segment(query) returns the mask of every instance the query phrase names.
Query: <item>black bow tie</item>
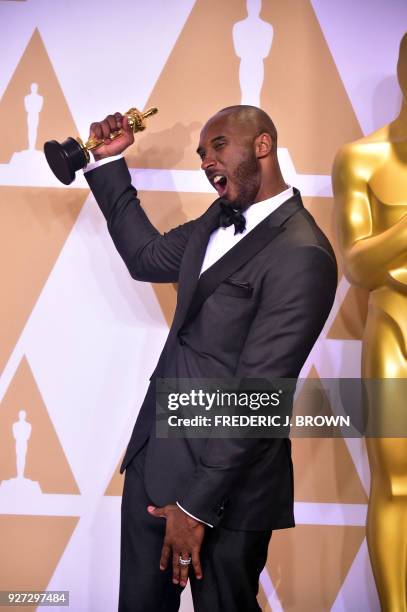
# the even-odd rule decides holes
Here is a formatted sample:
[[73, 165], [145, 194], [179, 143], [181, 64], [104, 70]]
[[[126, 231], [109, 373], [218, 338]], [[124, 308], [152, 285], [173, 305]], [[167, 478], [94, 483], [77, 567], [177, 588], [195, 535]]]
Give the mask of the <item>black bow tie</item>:
[[221, 200], [220, 205], [221, 211], [219, 219], [219, 227], [228, 227], [233, 224], [235, 226], [235, 230], [234, 234], [241, 233], [245, 230], [246, 226], [246, 220], [244, 216], [240, 210], [236, 210], [231, 207], [230, 204], [225, 202]]

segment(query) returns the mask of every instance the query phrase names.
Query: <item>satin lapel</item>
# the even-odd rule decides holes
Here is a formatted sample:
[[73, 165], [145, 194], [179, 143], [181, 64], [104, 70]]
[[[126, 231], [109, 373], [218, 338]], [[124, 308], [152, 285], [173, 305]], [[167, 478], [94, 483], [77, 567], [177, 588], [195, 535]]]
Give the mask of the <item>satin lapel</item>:
[[[303, 207], [299, 191], [295, 189], [293, 197], [288, 200], [256, 226], [250, 233], [233, 247], [222, 257], [202, 274], [200, 278], [195, 281], [188, 303], [189, 307], [185, 312], [185, 319], [178, 319], [183, 324], [178, 326], [178, 329], [188, 324], [197, 314], [205, 301], [223, 280], [240, 268], [280, 234], [285, 230], [283, 225], [288, 218]], [[198, 276], [205, 251], [204, 249], [198, 272]]]
[[200, 272], [204, 258], [209, 238], [213, 230], [218, 227], [220, 210], [217, 199], [208, 210], [204, 216], [199, 222], [189, 241], [184, 254], [184, 262], [181, 268], [178, 283], [178, 289], [177, 306], [172, 327], [175, 332], [184, 319], [197, 286]]

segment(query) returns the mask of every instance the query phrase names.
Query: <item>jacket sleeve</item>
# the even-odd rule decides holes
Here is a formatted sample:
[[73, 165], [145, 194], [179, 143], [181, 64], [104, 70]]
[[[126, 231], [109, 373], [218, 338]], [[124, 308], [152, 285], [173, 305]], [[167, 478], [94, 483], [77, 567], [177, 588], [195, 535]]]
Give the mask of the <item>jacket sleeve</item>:
[[[269, 381], [279, 378], [297, 378], [299, 373], [322, 329], [333, 304], [337, 280], [336, 263], [328, 252], [317, 246], [306, 246], [295, 249], [278, 262], [265, 277], [259, 307], [251, 326], [235, 372], [235, 377], [245, 381], [245, 387], [250, 389], [249, 379], [265, 379]], [[238, 482], [242, 469], [246, 469], [264, 449], [264, 441], [254, 438], [234, 438], [224, 439], [212, 437], [208, 442], [192, 477], [178, 501], [187, 511], [215, 527], [222, 520], [216, 510]], [[275, 441], [269, 439], [270, 446]]]
[[107, 222], [108, 230], [118, 251], [125, 263], [132, 277], [137, 280], [155, 282], [177, 282], [180, 266], [186, 245], [195, 227], [196, 221], [191, 221], [177, 227], [166, 233], [162, 234], [153, 226], [142, 208], [135, 189], [131, 184], [131, 177], [124, 159], [119, 159], [94, 169], [86, 173], [85, 177], [102, 212]]

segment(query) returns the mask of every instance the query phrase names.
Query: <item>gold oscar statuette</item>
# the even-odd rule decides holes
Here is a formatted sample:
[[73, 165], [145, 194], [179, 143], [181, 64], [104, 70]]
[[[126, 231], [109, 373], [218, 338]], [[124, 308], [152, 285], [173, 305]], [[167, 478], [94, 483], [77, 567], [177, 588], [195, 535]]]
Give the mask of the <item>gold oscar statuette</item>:
[[[77, 170], [84, 168], [90, 161], [89, 151], [94, 150], [105, 142], [91, 137], [84, 143], [79, 137], [75, 138], [69, 137], [63, 142], [59, 143], [55, 140], [47, 141], [44, 145], [44, 152], [49, 166], [52, 171], [58, 180], [67, 185], [73, 182]], [[146, 128], [145, 120], [158, 112], [158, 108], [152, 107], [142, 112], [135, 108], [131, 108], [124, 114], [128, 119], [128, 123], [134, 133], [142, 131]], [[124, 130], [120, 129], [110, 134], [110, 139], [113, 140], [122, 134]]]
[[336, 158], [333, 171], [333, 188], [335, 199], [338, 235], [346, 273], [350, 282], [369, 291], [369, 308], [363, 336], [361, 370], [366, 390], [365, 405], [367, 417], [366, 443], [371, 474], [371, 483], [367, 521], [367, 540], [371, 563], [383, 612], [407, 612], [407, 396], [406, 392], [407, 380], [407, 33], [401, 40], [397, 71], [398, 79], [403, 97], [399, 115], [390, 123], [357, 141], [343, 146]]

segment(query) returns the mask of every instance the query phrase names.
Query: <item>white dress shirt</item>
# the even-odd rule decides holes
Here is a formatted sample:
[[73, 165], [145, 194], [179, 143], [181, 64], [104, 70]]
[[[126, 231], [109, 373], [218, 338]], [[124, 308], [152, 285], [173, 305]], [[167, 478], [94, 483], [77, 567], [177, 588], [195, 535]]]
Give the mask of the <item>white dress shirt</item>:
[[243, 212], [246, 222], [246, 228], [243, 233], [234, 234], [236, 228], [233, 224], [227, 227], [220, 227], [211, 234], [207, 247], [200, 273], [201, 274], [208, 268], [221, 258], [230, 249], [242, 239], [262, 221], [288, 199], [293, 196], [293, 187], [288, 187], [287, 189], [272, 197], [266, 200], [259, 202], [253, 204]]
[[[121, 153], [116, 155], [107, 157], [100, 160], [94, 161], [88, 164], [87, 165], [83, 170], [84, 174], [98, 167], [103, 165], [117, 160], [123, 158], [123, 153], [122, 155]], [[93, 158], [93, 153], [92, 156]]]
[[[262, 221], [288, 199], [293, 196], [294, 192], [292, 187], [288, 187], [287, 189], [274, 196], [263, 201], [259, 202], [253, 204], [243, 212], [246, 222], [246, 227], [243, 233], [234, 234], [235, 228], [233, 224], [228, 227], [220, 227], [214, 230], [209, 239], [200, 273], [200, 275], [222, 257], [236, 244], [247, 235]], [[88, 164], [84, 170], [85, 173], [99, 166], [119, 159], [124, 156], [119, 154]], [[176, 501], [179, 508], [192, 518], [209, 526], [209, 528], [214, 526], [205, 522], [191, 514]]]

